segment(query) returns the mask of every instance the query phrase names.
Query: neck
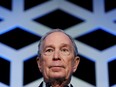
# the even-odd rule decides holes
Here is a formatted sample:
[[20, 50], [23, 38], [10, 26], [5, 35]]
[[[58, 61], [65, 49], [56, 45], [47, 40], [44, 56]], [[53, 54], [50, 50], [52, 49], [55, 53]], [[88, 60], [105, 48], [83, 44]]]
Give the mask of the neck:
[[65, 87], [69, 84], [70, 80], [69, 78], [69, 80], [63, 79], [53, 79], [55, 80], [50, 80], [46, 82], [47, 84], [53, 87]]

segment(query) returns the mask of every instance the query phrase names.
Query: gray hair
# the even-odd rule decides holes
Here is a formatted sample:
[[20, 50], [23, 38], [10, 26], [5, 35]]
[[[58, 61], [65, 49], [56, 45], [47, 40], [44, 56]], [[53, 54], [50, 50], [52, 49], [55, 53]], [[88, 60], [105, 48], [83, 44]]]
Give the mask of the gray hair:
[[38, 55], [40, 58], [42, 47], [43, 42], [48, 35], [55, 32], [61, 32], [68, 36], [72, 43], [74, 48], [74, 55], [77, 56], [78, 54], [78, 50], [76, 45], [72, 37], [63, 31], [64, 30], [59, 29], [55, 29], [47, 33], [41, 38], [39, 43], [38, 46]]

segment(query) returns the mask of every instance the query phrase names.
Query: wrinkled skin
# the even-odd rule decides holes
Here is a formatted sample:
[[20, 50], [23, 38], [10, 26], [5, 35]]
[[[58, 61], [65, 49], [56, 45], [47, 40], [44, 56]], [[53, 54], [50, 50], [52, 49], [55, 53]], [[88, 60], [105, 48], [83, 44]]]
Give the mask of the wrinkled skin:
[[[71, 78], [72, 73], [75, 72], [78, 66], [79, 62], [79, 57], [77, 56], [75, 57], [74, 53], [74, 49], [72, 45], [72, 43], [68, 36], [61, 32], [56, 32], [52, 33], [46, 37], [43, 43], [42, 48], [43, 49], [40, 57], [37, 58], [37, 61], [39, 69], [42, 73], [44, 77], [45, 82], [48, 82], [52, 84], [52, 87], [63, 87], [69, 83]], [[67, 48], [69, 52], [67, 54]], [[67, 55], [65, 55], [61, 54], [63, 53]], [[52, 55], [47, 55], [50, 54]]]

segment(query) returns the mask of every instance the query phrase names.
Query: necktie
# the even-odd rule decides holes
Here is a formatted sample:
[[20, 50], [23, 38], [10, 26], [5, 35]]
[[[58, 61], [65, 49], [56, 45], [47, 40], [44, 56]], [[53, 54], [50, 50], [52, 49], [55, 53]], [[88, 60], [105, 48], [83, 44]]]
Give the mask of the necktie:
[[[64, 87], [74, 87], [73, 86], [71, 83], [70, 86], [67, 85], [67, 86]], [[46, 84], [46, 87], [50, 87], [51, 85], [50, 84]]]
[[[43, 82], [41, 82], [41, 84], [37, 87], [43, 87]], [[50, 87], [51, 85], [50, 84], [46, 84], [46, 87]], [[71, 83], [70, 86], [65, 86], [68, 87], [73, 87], [73, 85]]]
[[50, 87], [51, 85], [52, 84], [46, 83], [46, 87]]

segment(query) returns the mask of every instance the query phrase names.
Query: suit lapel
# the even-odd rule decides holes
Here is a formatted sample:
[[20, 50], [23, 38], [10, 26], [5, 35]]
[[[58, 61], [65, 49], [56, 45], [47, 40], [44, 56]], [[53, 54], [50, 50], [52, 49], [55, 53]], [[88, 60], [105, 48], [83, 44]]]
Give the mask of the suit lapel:
[[43, 82], [41, 82], [41, 84], [37, 87], [43, 87]]
[[72, 83], [70, 86], [73, 87]]

